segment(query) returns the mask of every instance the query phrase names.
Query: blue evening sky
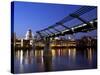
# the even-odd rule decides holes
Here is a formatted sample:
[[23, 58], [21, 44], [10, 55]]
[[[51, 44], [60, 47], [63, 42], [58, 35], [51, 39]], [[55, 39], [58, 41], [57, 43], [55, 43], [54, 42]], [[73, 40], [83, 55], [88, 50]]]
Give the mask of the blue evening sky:
[[[14, 32], [16, 32], [17, 36], [25, 36], [26, 32], [30, 27], [34, 35], [36, 31], [43, 29], [51, 25], [52, 25], [62, 19], [66, 16], [67, 16], [71, 13], [75, 11], [81, 7], [79, 6], [70, 5], [54, 4], [49, 4], [41, 3], [21, 2], [14, 2]], [[93, 31], [91, 32], [83, 35], [91, 35], [95, 36], [96, 35], [96, 31]], [[76, 37], [78, 37], [78, 38], [84, 34], [78, 33]]]

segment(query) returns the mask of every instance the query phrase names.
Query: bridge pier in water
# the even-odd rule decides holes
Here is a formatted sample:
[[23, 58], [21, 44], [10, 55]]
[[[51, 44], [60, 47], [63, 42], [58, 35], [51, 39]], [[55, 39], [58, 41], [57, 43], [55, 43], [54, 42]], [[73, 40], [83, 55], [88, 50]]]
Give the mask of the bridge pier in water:
[[43, 56], [51, 56], [52, 55], [50, 45], [50, 38], [48, 38], [46, 37], [44, 41], [45, 41], [44, 51], [43, 52]]
[[43, 58], [45, 70], [47, 72], [52, 70], [51, 66], [52, 62], [52, 54], [50, 46], [50, 38], [46, 38], [44, 39], [45, 43], [45, 44], [43, 52]]

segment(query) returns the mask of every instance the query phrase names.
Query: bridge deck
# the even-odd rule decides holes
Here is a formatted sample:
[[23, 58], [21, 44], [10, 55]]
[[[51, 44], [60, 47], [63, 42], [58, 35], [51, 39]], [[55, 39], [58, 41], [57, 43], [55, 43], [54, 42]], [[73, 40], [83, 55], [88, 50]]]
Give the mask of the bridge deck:
[[[87, 32], [92, 30], [97, 29], [97, 7], [95, 6], [83, 6], [81, 7], [73, 13], [72, 13], [65, 17], [61, 20], [50, 26], [42, 30], [38, 31], [37, 32], [37, 33], [41, 38], [46, 37], [54, 37], [61, 36], [67, 34], [71, 34], [79, 32]], [[66, 26], [69, 25], [70, 25], [70, 27]]]

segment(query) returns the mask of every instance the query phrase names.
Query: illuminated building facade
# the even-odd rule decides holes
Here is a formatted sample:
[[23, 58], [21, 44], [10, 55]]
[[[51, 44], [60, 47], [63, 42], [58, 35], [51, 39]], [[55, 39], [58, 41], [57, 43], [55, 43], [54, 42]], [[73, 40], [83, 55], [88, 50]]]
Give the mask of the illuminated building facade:
[[33, 35], [32, 34], [32, 30], [30, 28], [26, 33], [25, 39], [28, 40], [32, 40]]

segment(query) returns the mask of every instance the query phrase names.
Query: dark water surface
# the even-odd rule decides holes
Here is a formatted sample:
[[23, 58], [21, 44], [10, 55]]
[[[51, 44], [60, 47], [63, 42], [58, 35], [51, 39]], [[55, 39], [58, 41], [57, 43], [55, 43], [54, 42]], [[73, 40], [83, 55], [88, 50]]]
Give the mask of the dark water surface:
[[71, 48], [67, 48], [69, 49], [52, 49], [51, 51], [52, 55], [49, 57], [44, 57], [43, 54], [43, 50], [17, 50], [13, 53], [15, 53], [14, 60], [14, 73], [27, 73], [38, 72], [53, 71], [71, 70], [84, 69], [93, 69], [97, 67], [97, 53], [96, 49], [89, 48], [81, 49]]

